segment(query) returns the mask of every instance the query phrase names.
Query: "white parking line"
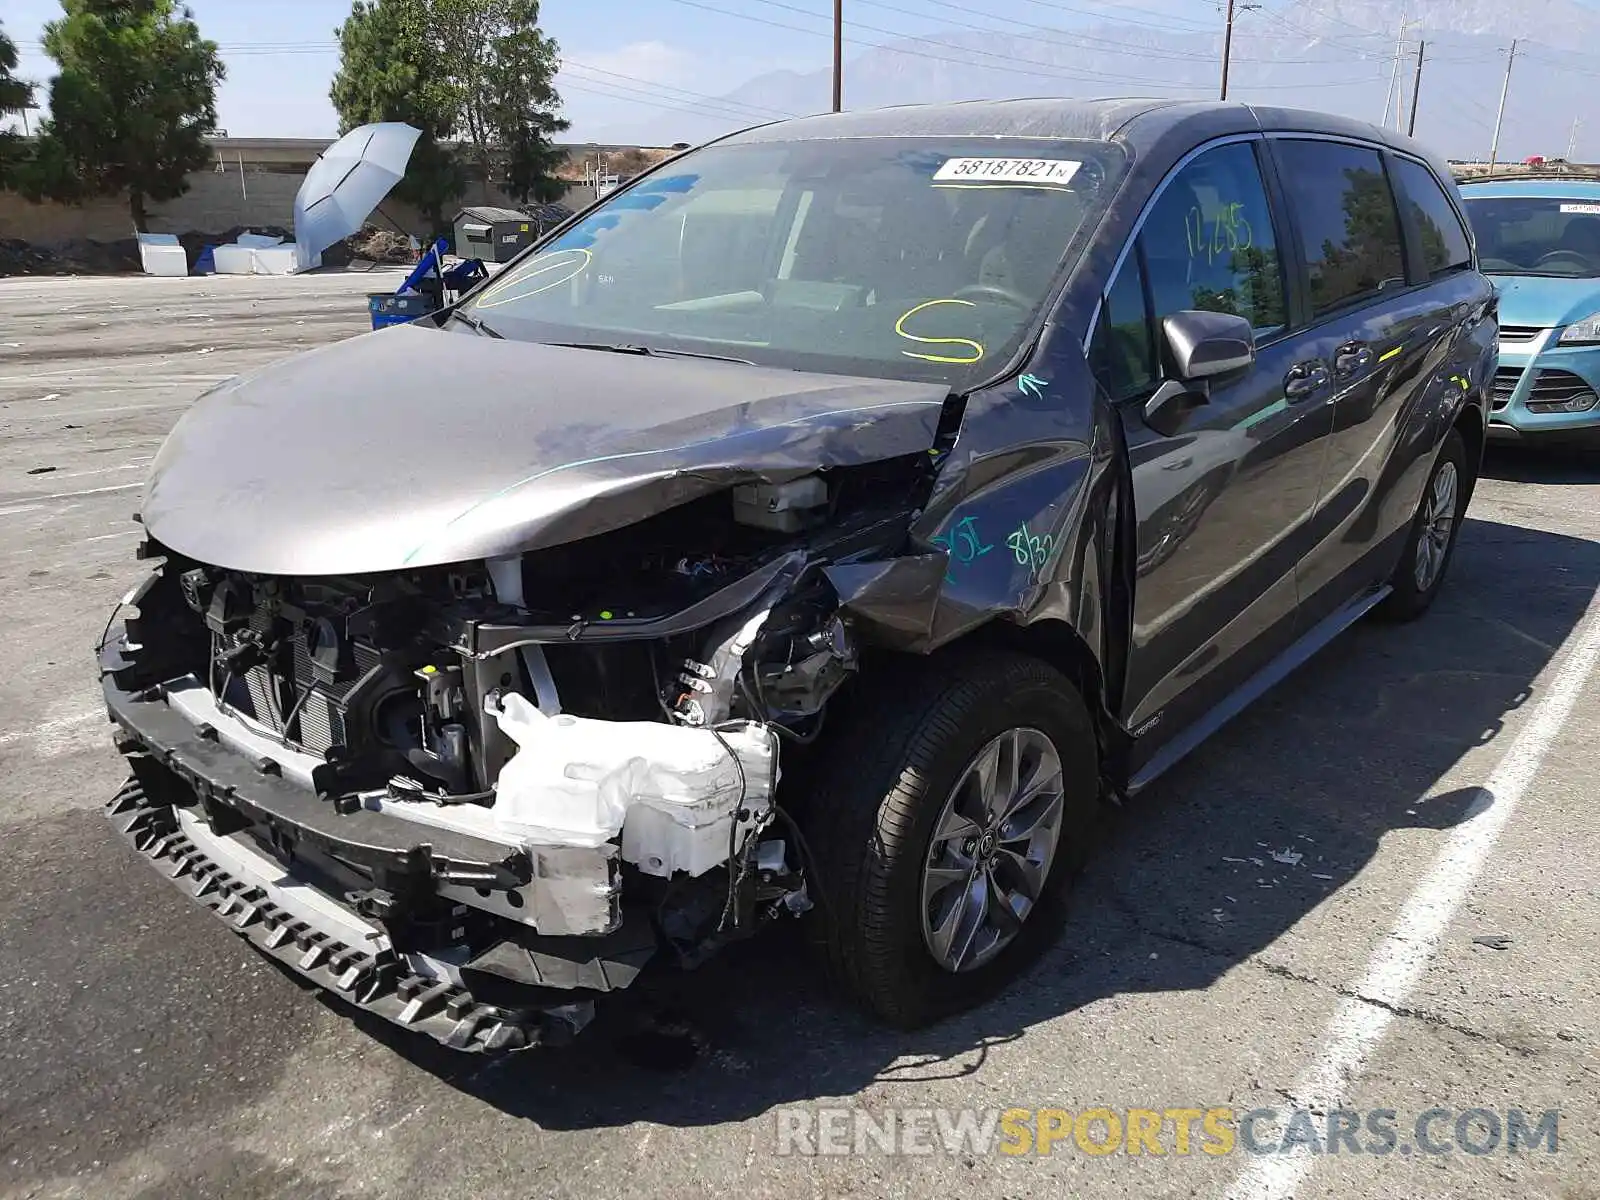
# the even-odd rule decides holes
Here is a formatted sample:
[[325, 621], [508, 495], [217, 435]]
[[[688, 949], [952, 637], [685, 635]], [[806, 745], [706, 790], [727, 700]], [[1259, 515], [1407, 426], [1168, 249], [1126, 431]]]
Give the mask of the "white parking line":
[[[1545, 691], [1464, 818], [1449, 834], [1446, 843], [1407, 900], [1396, 923], [1371, 958], [1351, 997], [1341, 1002], [1319, 1042], [1321, 1051], [1290, 1089], [1294, 1105], [1324, 1111], [1339, 1107], [1346, 1088], [1359, 1076], [1393, 1018], [1428, 967], [1454, 915], [1482, 871], [1522, 797], [1589, 682], [1600, 656], [1600, 596], [1598, 592], [1553, 668], [1545, 673]], [[1231, 1200], [1290, 1200], [1319, 1159], [1298, 1145], [1293, 1153], [1254, 1158], [1226, 1193]]]

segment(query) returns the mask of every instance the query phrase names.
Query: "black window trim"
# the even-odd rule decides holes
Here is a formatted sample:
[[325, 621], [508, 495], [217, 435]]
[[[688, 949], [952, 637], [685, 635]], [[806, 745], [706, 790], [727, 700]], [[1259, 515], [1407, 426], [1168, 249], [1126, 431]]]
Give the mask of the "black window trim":
[[1391, 152], [1389, 157], [1396, 163], [1402, 162], [1421, 168], [1435, 184], [1461, 228], [1468, 244], [1469, 256], [1467, 263], [1449, 266], [1430, 276], [1422, 249], [1421, 230], [1416, 227], [1408, 206], [1417, 203], [1406, 188], [1398, 172], [1391, 170], [1390, 175], [1397, 199], [1402, 201], [1401, 208], [1402, 231], [1409, 247], [1414, 245], [1418, 278], [1425, 284], [1461, 273], [1477, 270], [1478, 260], [1476, 242], [1470, 223], [1445, 184], [1427, 161], [1415, 155]]
[[1282, 141], [1313, 141], [1330, 142], [1376, 153], [1381, 162], [1394, 206], [1401, 243], [1405, 285], [1360, 294], [1321, 314], [1316, 314], [1311, 305], [1309, 267], [1304, 259], [1299, 214], [1292, 202], [1287, 204], [1287, 218], [1293, 233], [1297, 277], [1294, 281], [1295, 290], [1303, 294], [1305, 322], [1301, 332], [1312, 332], [1329, 323], [1348, 319], [1353, 314], [1377, 304], [1420, 291], [1431, 283], [1425, 278], [1418, 280], [1415, 262], [1420, 260], [1420, 247], [1410, 234], [1409, 221], [1400, 202], [1401, 195], [1390, 170], [1392, 157], [1397, 157], [1386, 144], [1362, 137], [1293, 130], [1271, 130], [1263, 134], [1276, 171], [1281, 176], [1284, 167], [1278, 160], [1276, 143]]
[[1266, 145], [1267, 135], [1260, 131], [1224, 135], [1204, 141], [1184, 154], [1168, 171], [1146, 199], [1123, 244], [1100, 285], [1082, 343], [1083, 354], [1088, 358], [1106, 306], [1106, 296], [1131, 254], [1138, 253], [1146, 308], [1147, 336], [1151, 342], [1156, 370], [1156, 384], [1117, 400], [1117, 404], [1132, 403], [1149, 394], [1161, 382], [1165, 365], [1154, 325], [1148, 272], [1139, 243], [1145, 223], [1168, 187], [1195, 159], [1210, 151], [1231, 144], [1246, 143], [1252, 146], [1278, 247], [1285, 292], [1286, 322], [1283, 328], [1257, 343], [1258, 348], [1271, 346], [1302, 331], [1310, 306], [1302, 298], [1303, 283], [1298, 238], [1290, 239], [1295, 245], [1286, 248], [1283, 235], [1291, 229], [1286, 193], [1281, 189], [1276, 160]]

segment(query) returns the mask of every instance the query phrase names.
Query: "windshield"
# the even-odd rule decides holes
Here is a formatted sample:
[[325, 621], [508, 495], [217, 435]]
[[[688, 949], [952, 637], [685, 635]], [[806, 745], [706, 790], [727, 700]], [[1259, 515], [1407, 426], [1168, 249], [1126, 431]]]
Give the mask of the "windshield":
[[973, 384], [999, 370], [1031, 327], [1075, 234], [1095, 217], [1123, 168], [1122, 151], [1109, 143], [1013, 139], [873, 138], [713, 146], [686, 156], [597, 207], [558, 239], [508, 267], [469, 302], [464, 311], [508, 338], [732, 357], [771, 366], [901, 379]]
[[1581, 278], [1600, 278], [1600, 201], [1564, 199], [1556, 197], [1472, 198], [1469, 192], [1463, 200], [1478, 243], [1481, 270], [1486, 273]]

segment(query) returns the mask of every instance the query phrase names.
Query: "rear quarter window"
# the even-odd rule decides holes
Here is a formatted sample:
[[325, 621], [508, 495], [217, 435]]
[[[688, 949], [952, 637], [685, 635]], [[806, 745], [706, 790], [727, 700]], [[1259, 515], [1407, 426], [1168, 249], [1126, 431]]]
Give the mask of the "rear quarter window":
[[1398, 159], [1395, 166], [1395, 177], [1418, 235], [1424, 264], [1430, 279], [1471, 266], [1472, 256], [1469, 235], [1439, 182], [1428, 168], [1412, 160]]

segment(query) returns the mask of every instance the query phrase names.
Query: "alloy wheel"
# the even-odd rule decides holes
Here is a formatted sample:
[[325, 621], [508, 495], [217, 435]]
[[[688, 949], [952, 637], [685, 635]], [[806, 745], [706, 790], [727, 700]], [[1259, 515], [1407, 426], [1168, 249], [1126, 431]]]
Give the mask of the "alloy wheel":
[[1042, 892], [1057, 849], [1065, 806], [1065, 784], [1060, 756], [1050, 738], [1035, 728], [1012, 728], [989, 741], [968, 764], [946, 800], [936, 822], [924, 868], [921, 895], [922, 927], [926, 946], [940, 966], [951, 972], [971, 971], [994, 959], [1017, 935]]
[[1414, 575], [1417, 592], [1427, 592], [1438, 579], [1450, 546], [1456, 520], [1459, 477], [1455, 463], [1448, 460], [1441, 464], [1423, 501], [1422, 523], [1417, 541]]

